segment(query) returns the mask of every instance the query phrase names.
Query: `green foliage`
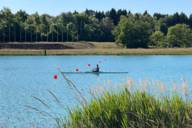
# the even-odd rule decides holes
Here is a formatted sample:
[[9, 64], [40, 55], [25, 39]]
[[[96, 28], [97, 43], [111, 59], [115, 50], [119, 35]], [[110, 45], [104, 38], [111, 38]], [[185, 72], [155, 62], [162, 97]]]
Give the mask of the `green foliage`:
[[117, 43], [119, 44], [123, 44], [125, 47], [130, 48], [136, 48], [140, 47], [144, 48], [148, 47], [149, 37], [151, 33], [150, 28], [150, 24], [141, 20], [131, 19], [126, 18], [128, 17], [122, 16], [118, 25], [115, 29], [114, 32], [115, 38]]
[[161, 31], [157, 31], [153, 33], [150, 37], [150, 46], [155, 47], [167, 47], [167, 43], [165, 38], [166, 38], [162, 32]]
[[[62, 41], [113, 41], [114, 39], [113, 38], [112, 31], [114, 27], [113, 20], [105, 16], [107, 15], [103, 12], [97, 12], [90, 10], [86, 10], [85, 12], [81, 13], [76, 12], [72, 13], [71, 12], [67, 13], [62, 13], [61, 15], [54, 17], [50, 16], [46, 14], [40, 15], [37, 13], [30, 15], [29, 15], [24, 11], [20, 10], [15, 14], [12, 13], [10, 9], [6, 8], [4, 8], [4, 9], [0, 11], [0, 42], [11, 42], [15, 41], [20, 42], [27, 41], [31, 42], [36, 41], [50, 41], [55, 42]], [[116, 15], [121, 15], [121, 13], [120, 13]]]
[[104, 128], [102, 127], [109, 128], [129, 128], [127, 127], [136, 128], [134, 127], [143, 128], [152, 128], [156, 127], [169, 128], [178, 127], [182, 128], [187, 127], [192, 127], [191, 122], [191, 117], [190, 112], [191, 108], [191, 104], [186, 102], [177, 96], [171, 97], [172, 98], [165, 97], [161, 99], [158, 99], [145, 93], [137, 92], [131, 93], [126, 89], [118, 93], [111, 93], [107, 92], [100, 98], [95, 99], [89, 104], [81, 109], [77, 109], [71, 112], [68, 120], [63, 122], [63, 125], [60, 121], [60, 127], [67, 128]]
[[192, 44], [192, 34], [191, 30], [187, 25], [183, 24], [178, 24], [174, 26], [173, 26], [168, 29], [167, 39], [168, 41], [169, 47], [190, 47]]
[[160, 30], [165, 34], [167, 34], [168, 28], [177, 24], [189, 24], [189, 20], [187, 16], [183, 13], [178, 14], [180, 13], [176, 13], [172, 15], [167, 16], [169, 15], [167, 15], [159, 20], [164, 22], [161, 22], [160, 26]]
[[[111, 42], [116, 41], [117, 43], [130, 48], [140, 48], [138, 47], [146, 48], [151, 46], [160, 47], [167, 47], [166, 38], [163, 41], [162, 33], [169, 39], [169, 47], [189, 47], [192, 45], [190, 43], [191, 33], [190, 29], [192, 28], [192, 14], [188, 17], [183, 13], [176, 13], [172, 15], [167, 15], [156, 13], [152, 17], [146, 10], [143, 14], [137, 13], [133, 14], [125, 10], [119, 9], [120, 10], [112, 9], [109, 11], [104, 12], [91, 10], [86, 10], [80, 13], [74, 12], [63, 13], [57, 16], [51, 16], [46, 14], [40, 15], [36, 13], [29, 15], [24, 11], [20, 10], [14, 14], [13, 14], [9, 8], [5, 8], [0, 11], [0, 42], [28, 42], [49, 41], [53, 42], [76, 41], [88, 41]], [[181, 33], [173, 32], [172, 27], [178, 24], [185, 24], [188, 26], [181, 27]], [[155, 32], [157, 31], [163, 32], [160, 34]], [[170, 32], [168, 32], [168, 28]]]

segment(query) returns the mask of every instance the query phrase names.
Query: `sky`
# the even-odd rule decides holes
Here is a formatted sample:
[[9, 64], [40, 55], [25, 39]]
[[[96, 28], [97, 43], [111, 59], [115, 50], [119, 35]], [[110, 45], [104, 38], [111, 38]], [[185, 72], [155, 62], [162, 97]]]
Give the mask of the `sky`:
[[183, 12], [187, 14], [188, 15], [192, 13], [192, 0], [0, 0], [0, 9], [4, 8], [2, 7], [7, 7], [11, 9], [14, 13], [19, 10], [24, 10], [30, 14], [37, 12], [41, 14], [45, 14], [44, 13], [56, 16], [63, 12], [67, 12], [77, 10], [78, 12], [82, 12], [86, 9], [98, 10], [103, 11], [110, 10], [111, 8], [120, 9], [125, 9], [135, 13], [136, 12], [143, 13], [146, 9], [151, 15], [155, 12], [157, 12], [167, 14], [172, 14], [176, 12]]

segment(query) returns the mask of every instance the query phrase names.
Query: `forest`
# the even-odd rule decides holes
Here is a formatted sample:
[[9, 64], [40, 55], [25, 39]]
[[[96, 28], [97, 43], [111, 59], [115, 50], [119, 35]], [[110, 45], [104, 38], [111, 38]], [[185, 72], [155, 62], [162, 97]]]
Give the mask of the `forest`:
[[105, 12], [103, 11], [96, 11], [87, 9], [83, 12], [76, 12], [78, 11], [61, 13], [61, 14], [57, 16], [53, 16], [46, 14], [38, 14], [37, 12], [33, 14], [29, 14], [22, 10], [18, 11], [14, 13], [8, 8], [3, 8], [0, 12], [0, 43], [19, 42], [57, 42], [84, 41], [107, 42], [115, 42], [120, 45], [127, 48], [156, 48], [163, 47], [167, 48], [182, 47], [192, 47], [192, 14], [188, 16], [184, 13], [167, 14], [154, 13], [153, 15], [149, 14], [146, 10], [144, 13], [133, 13], [129, 11], [122, 9], [117, 10], [112, 8], [111, 10]]

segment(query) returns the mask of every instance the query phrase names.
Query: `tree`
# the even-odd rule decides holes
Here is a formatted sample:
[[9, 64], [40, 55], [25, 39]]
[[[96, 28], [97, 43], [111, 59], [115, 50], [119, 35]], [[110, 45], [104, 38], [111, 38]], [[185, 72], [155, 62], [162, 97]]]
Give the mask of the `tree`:
[[179, 17], [179, 23], [186, 24], [188, 24], [189, 19], [188, 19], [187, 15], [182, 12]]
[[108, 13], [109, 14], [107, 14], [110, 19], [112, 19], [113, 22], [116, 26], [118, 23], [118, 16], [116, 11], [113, 7]]
[[41, 41], [48, 41], [48, 36], [51, 22], [50, 24], [51, 19], [50, 21], [51, 17], [51, 16], [44, 14], [45, 15], [41, 15], [40, 18], [40, 23], [38, 29], [40, 33]]
[[192, 13], [189, 17], [189, 22], [188, 20], [189, 24], [188, 22], [189, 25], [191, 29], [192, 27]]
[[189, 20], [187, 16], [183, 13], [178, 14], [180, 13], [178, 13], [174, 13], [176, 14], [165, 16], [164, 18], [160, 18], [159, 21], [161, 21], [160, 28], [161, 31], [165, 34], [167, 34], [168, 28], [171, 26], [173, 26], [177, 24], [185, 24], [189, 25]]
[[4, 8], [4, 9], [0, 11], [0, 18], [1, 16], [0, 21], [1, 25], [0, 26], [2, 28], [0, 28], [2, 32], [1, 36], [2, 38], [1, 40], [4, 42], [9, 42], [14, 41], [14, 27], [15, 23], [16, 23], [14, 19], [14, 15], [12, 13], [10, 9], [6, 8]]
[[25, 41], [25, 39], [23, 35], [25, 35], [25, 30], [24, 29], [25, 25], [24, 27], [26, 21], [28, 17], [28, 15], [25, 11], [19, 10], [18, 13], [17, 11], [15, 15], [16, 27], [15, 26], [16, 30], [17, 34], [16, 33], [17, 37], [16, 35], [17, 39], [15, 40], [22, 42], [20, 41]]
[[86, 15], [91, 16], [95, 16], [95, 14], [96, 12], [92, 10], [86, 9], [85, 12]]
[[192, 33], [190, 28], [188, 28], [190, 27], [184, 24], [178, 24], [174, 26], [173, 26], [168, 29], [167, 39], [168, 41], [169, 47], [190, 47], [192, 44]]
[[78, 40], [77, 33], [78, 33], [76, 27], [74, 23], [71, 22], [67, 24], [67, 30], [68, 36], [68, 40], [74, 41]]
[[75, 15], [74, 16], [74, 23], [77, 30], [75, 31], [77, 31], [77, 35], [75, 36], [77, 36], [77, 40], [83, 40], [87, 37], [85, 37], [86, 35], [84, 30], [84, 26], [87, 24], [89, 24], [91, 22], [90, 19], [87, 14], [77, 14]]
[[122, 16], [127, 16], [127, 10], [125, 10], [119, 9], [117, 12], [117, 23], [114, 25], [117, 25], [119, 23], [121, 15]]
[[114, 25], [112, 20], [110, 18], [106, 17], [107, 18], [102, 19], [100, 27], [102, 32], [102, 35], [99, 36], [101, 36], [101, 40], [99, 41], [114, 41], [114, 37], [112, 31], [114, 29]]
[[128, 17], [122, 16], [118, 25], [115, 29], [114, 31], [115, 39], [118, 44], [122, 44], [124, 46], [128, 48], [140, 48], [138, 47], [147, 48], [148, 46], [149, 39], [150, 33], [150, 25], [148, 23], [137, 20], [131, 19], [126, 18]]
[[[167, 37], [168, 28], [173, 26], [177, 24], [184, 24], [189, 25], [192, 29], [192, 14], [188, 18], [186, 14], [182, 13], [176, 13], [172, 15], [167, 15], [156, 13], [152, 16], [146, 11], [143, 13], [132, 13], [129, 11], [122, 9], [116, 10], [112, 8], [111, 10], [106, 12], [102, 11], [96, 11], [87, 9], [83, 12], [71, 12], [63, 13], [57, 16], [51, 16], [46, 14], [40, 15], [36, 13], [29, 15], [24, 11], [20, 10], [14, 14], [13, 14], [9, 8], [5, 8], [0, 11], [0, 42], [10, 42], [19, 41], [21, 42], [26, 41], [30, 42], [35, 41], [95, 41], [115, 41], [120, 44], [122, 44], [126, 47], [148, 47], [149, 45], [153, 46], [162, 47], [166, 46], [166, 44], [162, 44], [163, 33]], [[175, 47], [185, 46], [180, 41], [181, 44], [176, 43]]]
[[16, 12], [15, 17], [18, 22], [22, 22], [22, 23], [26, 21], [28, 17], [28, 15], [25, 11], [19, 10], [20, 11]]
[[150, 46], [155, 47], [167, 47], [167, 45], [164, 34], [162, 32], [158, 31], [154, 32], [150, 37]]
[[153, 18], [158, 20], [166, 17], [168, 15], [164, 15], [159, 13], [154, 13]]
[[104, 12], [96, 12], [95, 16], [100, 22], [104, 17], [105, 19], [105, 15]]

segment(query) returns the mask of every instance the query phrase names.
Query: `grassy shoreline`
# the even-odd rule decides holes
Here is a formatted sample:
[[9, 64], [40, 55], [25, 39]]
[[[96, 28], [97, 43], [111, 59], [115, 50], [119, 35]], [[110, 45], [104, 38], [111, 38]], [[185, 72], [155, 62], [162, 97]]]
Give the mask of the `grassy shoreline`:
[[74, 49], [56, 50], [33, 50], [27, 49], [29, 50], [19, 49], [4, 49], [0, 50], [0, 56], [8, 56], [6, 55], [15, 56], [29, 55], [36, 56], [53, 55], [192, 55], [192, 48], [174, 48], [156, 49], [122, 49], [118, 48], [116, 49]]

